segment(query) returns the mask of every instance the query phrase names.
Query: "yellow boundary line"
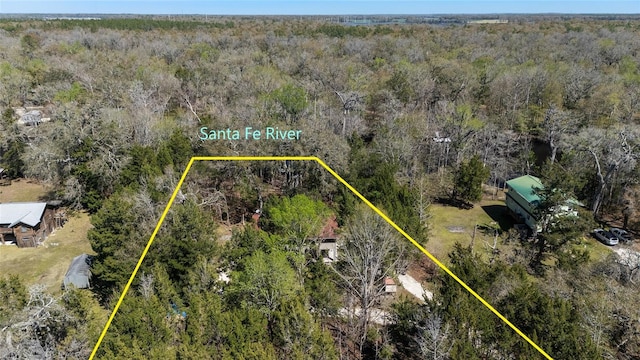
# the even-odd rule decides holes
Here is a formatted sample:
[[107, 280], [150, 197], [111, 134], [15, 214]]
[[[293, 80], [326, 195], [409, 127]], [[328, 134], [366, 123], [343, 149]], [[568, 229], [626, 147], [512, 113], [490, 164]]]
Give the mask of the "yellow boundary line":
[[91, 354], [89, 360], [93, 359], [113, 320], [137, 273], [142, 263], [182, 185], [191, 167], [195, 161], [284, 161], [288, 160], [295, 161], [315, 161], [319, 164], [366, 204], [375, 212], [387, 222], [437, 265], [477, 299], [500, 319], [531, 345], [547, 359], [552, 360], [554, 359], [507, 319], [483, 298], [472, 289], [434, 256], [416, 241], [380, 210], [368, 200], [318, 157], [312, 156], [240, 156], [202, 157], [191, 158], [183, 173], [150, 238], [110, 316], [109, 317]]

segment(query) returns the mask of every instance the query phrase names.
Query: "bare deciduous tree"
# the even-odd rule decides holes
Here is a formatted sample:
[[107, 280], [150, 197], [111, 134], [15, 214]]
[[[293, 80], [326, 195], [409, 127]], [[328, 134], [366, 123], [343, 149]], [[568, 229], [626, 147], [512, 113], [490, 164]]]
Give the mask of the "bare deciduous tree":
[[58, 299], [47, 293], [44, 285], [34, 285], [29, 288], [29, 299], [24, 309], [14, 315], [6, 326], [0, 328], [0, 359], [51, 359], [58, 358], [57, 345], [66, 335], [66, 330], [75, 319], [59, 304]]
[[430, 314], [426, 321], [424, 328], [416, 340], [418, 344], [421, 354], [425, 359], [440, 360], [445, 360], [449, 358], [449, 353], [453, 345], [453, 339], [450, 338], [450, 331], [449, 324], [444, 324], [442, 318], [438, 315], [434, 314]]
[[590, 155], [594, 165], [597, 184], [592, 197], [591, 209], [594, 215], [598, 213], [605, 198], [608, 188], [611, 193], [616, 182], [621, 183], [632, 175], [632, 171], [635, 167], [637, 160], [640, 156], [640, 150], [638, 142], [639, 138], [637, 132], [632, 129], [621, 129], [616, 133], [597, 128], [589, 128], [584, 130], [577, 136], [566, 139], [570, 148], [577, 150]]
[[364, 97], [359, 92], [355, 92], [351, 91], [344, 93], [334, 90], [334, 92], [339, 98], [342, 104], [343, 116], [342, 128], [341, 135], [344, 136], [346, 135], [347, 123], [348, 119], [350, 116], [351, 111], [355, 111], [359, 110], [364, 102]]
[[543, 127], [545, 138], [551, 149], [550, 163], [554, 163], [556, 158], [559, 145], [562, 136], [571, 133], [571, 130], [577, 128], [578, 123], [577, 119], [568, 112], [561, 109], [554, 105], [552, 105], [547, 111], [543, 123]]
[[140, 284], [139, 291], [146, 301], [147, 300], [153, 295], [154, 291], [153, 285], [154, 279], [154, 278], [153, 274], [147, 274], [143, 273], [141, 276], [140, 280]]
[[361, 207], [349, 223], [344, 245], [340, 249], [340, 261], [334, 268], [350, 296], [356, 299], [357, 308], [353, 309], [353, 315], [359, 312], [358, 331], [360, 350], [362, 351], [372, 310], [375, 304], [384, 293], [384, 281], [386, 277], [392, 276], [405, 253], [405, 246], [397, 237], [390, 225], [377, 215], [367, 208]]

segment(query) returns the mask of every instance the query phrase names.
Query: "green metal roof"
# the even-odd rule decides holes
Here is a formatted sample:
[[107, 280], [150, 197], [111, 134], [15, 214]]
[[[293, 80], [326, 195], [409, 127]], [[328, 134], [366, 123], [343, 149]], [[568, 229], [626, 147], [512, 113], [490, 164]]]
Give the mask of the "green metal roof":
[[538, 195], [534, 193], [533, 189], [542, 189], [544, 188], [539, 178], [529, 175], [525, 175], [520, 177], [512, 179], [507, 181], [507, 185], [518, 193], [527, 201], [531, 204], [539, 203], [541, 199]]

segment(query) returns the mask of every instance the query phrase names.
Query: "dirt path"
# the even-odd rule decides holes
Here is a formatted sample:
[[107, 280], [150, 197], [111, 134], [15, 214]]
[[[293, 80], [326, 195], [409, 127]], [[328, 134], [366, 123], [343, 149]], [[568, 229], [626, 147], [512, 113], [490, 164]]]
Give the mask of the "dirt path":
[[640, 252], [637, 251], [632, 249], [628, 248], [615, 247], [613, 250], [620, 258], [622, 263], [625, 264], [631, 264], [632, 262], [636, 262], [636, 263], [640, 262]]

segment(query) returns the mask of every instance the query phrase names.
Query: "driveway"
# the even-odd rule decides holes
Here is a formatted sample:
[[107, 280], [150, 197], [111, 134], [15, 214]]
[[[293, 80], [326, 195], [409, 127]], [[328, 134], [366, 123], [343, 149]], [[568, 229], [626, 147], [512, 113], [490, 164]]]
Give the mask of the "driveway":
[[411, 276], [407, 274], [405, 275], [399, 275], [398, 278], [400, 285], [417, 298], [424, 302], [424, 295], [430, 300], [433, 298], [433, 294], [422, 287], [421, 283]]

